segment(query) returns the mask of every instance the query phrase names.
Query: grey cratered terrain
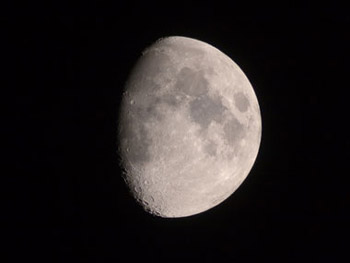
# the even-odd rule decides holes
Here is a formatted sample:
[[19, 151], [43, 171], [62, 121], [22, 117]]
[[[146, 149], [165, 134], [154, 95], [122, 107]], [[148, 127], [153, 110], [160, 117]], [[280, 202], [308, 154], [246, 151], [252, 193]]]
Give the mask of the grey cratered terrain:
[[230, 58], [211, 45], [194, 39], [183, 37], [169, 37], [161, 39], [145, 50], [132, 71], [126, 84], [119, 115], [118, 133], [120, 162], [125, 172], [124, 177], [134, 196], [148, 212], [163, 217], [184, 217], [203, 212], [219, 204], [231, 195], [248, 175], [256, 159], [261, 139], [261, 117], [258, 102], [252, 86], [243, 72]]

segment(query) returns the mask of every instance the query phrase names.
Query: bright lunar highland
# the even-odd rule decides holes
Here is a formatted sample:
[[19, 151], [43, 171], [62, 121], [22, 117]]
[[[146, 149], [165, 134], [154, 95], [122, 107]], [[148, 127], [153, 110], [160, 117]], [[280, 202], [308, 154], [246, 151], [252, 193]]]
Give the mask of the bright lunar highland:
[[226, 55], [213, 46], [198, 40], [179, 36], [160, 39], [145, 50], [133, 69], [126, 83], [119, 113], [118, 134], [118, 149], [125, 180], [133, 195], [149, 213], [163, 217], [185, 217], [203, 212], [219, 204], [229, 197], [242, 183], [250, 171], [256, 159], [261, 139], [261, 116], [258, 101], [250, 82], [240, 68]]

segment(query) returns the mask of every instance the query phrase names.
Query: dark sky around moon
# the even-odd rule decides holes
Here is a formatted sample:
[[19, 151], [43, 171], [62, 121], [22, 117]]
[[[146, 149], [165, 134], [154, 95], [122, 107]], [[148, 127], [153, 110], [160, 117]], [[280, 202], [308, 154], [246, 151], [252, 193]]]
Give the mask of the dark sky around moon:
[[[283, 262], [336, 262], [344, 259], [348, 247], [350, 195], [346, 182], [349, 141], [347, 88], [348, 84], [349, 33], [350, 17], [345, 6], [333, 0], [325, 4], [302, 1], [270, 3], [259, 1], [242, 6], [236, 3], [223, 5], [210, 1], [197, 4], [180, 1], [160, 4], [113, 1], [93, 2], [85, 1], [79, 5], [57, 1], [37, 2], [19, 6], [12, 1], [5, 1], [5, 7], [0, 9], [1, 28], [2, 98], [5, 109], [1, 126], [5, 164], [0, 181], [3, 204], [0, 209], [1, 235], [5, 240], [5, 254], [12, 263], [30, 259], [42, 262], [123, 262], [127, 260], [175, 262], [249, 262], [277, 260]], [[161, 36], [182, 35], [202, 40], [216, 47], [232, 58], [243, 70], [253, 85], [261, 108], [263, 129], [260, 151], [251, 173], [237, 192], [221, 205], [203, 214], [183, 219], [167, 220], [153, 217], [144, 212], [128, 194], [116, 157], [116, 119], [122, 88], [130, 70], [144, 48]]]

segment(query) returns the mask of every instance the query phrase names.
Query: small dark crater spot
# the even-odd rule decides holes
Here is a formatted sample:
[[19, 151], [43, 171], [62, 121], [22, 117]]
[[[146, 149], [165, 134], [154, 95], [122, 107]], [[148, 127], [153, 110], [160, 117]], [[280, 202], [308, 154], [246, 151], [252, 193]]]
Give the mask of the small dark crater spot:
[[241, 92], [237, 92], [239, 93], [234, 94], [234, 98], [235, 104], [238, 109], [240, 112], [244, 112], [247, 111], [247, 110], [250, 105], [249, 101], [245, 95]]

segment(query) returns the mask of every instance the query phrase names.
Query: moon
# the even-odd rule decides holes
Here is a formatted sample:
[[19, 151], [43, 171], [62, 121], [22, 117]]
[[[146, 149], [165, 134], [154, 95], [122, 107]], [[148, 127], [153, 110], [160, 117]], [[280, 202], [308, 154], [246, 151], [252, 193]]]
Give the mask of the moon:
[[125, 85], [119, 113], [118, 130], [118, 151], [124, 179], [135, 198], [147, 212], [157, 216], [169, 218], [185, 217], [201, 213], [216, 206], [233, 194], [246, 178], [256, 160], [261, 140], [261, 116], [258, 101], [251, 84], [239, 66], [218, 49], [207, 43], [187, 37], [173, 36], [158, 40], [144, 51], [131, 72]]

